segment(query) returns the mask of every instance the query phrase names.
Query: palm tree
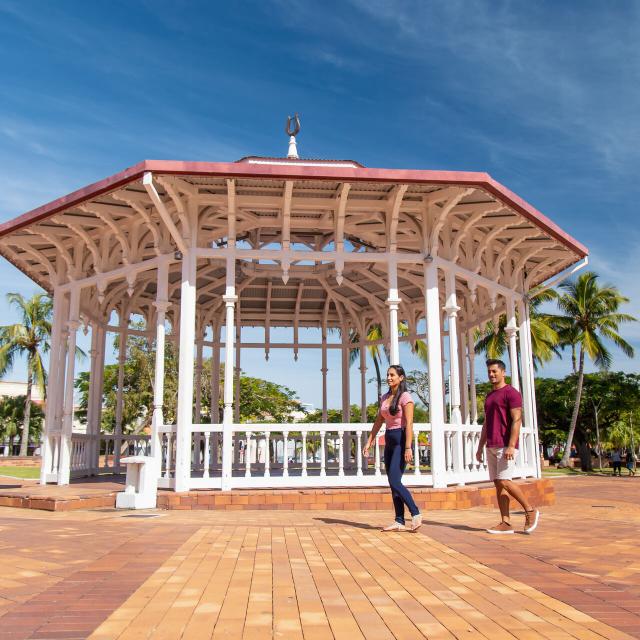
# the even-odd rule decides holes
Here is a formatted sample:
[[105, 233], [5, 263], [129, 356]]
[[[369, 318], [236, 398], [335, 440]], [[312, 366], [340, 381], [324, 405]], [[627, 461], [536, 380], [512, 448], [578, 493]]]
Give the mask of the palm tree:
[[[547, 302], [557, 299], [557, 292], [548, 289], [530, 300], [530, 327], [534, 366], [537, 370], [538, 366], [549, 361], [555, 356], [560, 356], [560, 338], [555, 327], [555, 318], [553, 314], [544, 313], [539, 310], [540, 306]], [[497, 330], [493, 321], [488, 322], [483, 332], [476, 332], [475, 353], [485, 353], [488, 358], [500, 358], [508, 349], [508, 337], [506, 332], [507, 318], [504, 314], [499, 317]]]
[[29, 429], [31, 414], [31, 398], [34, 379], [40, 390], [44, 399], [46, 387], [46, 374], [41, 356], [50, 349], [52, 302], [46, 294], [36, 294], [28, 300], [18, 293], [9, 293], [6, 298], [9, 304], [16, 307], [21, 317], [21, 322], [9, 325], [0, 326], [0, 377], [4, 376], [13, 366], [16, 356], [27, 355], [27, 388], [25, 401], [20, 450], [20, 456], [26, 456], [28, 451]]
[[[376, 373], [377, 391], [377, 397], [379, 407], [382, 395], [382, 384], [383, 384], [380, 365], [382, 361], [380, 345], [376, 344], [371, 344], [366, 347], [373, 361]], [[422, 340], [417, 340], [411, 344], [411, 350], [423, 363], [427, 362], [428, 356], [427, 343]], [[383, 332], [380, 324], [374, 324], [369, 327], [366, 338], [367, 341], [372, 342], [378, 341], [383, 339]], [[398, 332], [400, 336], [405, 336], [409, 335], [409, 329], [408, 324], [404, 321], [398, 322]], [[358, 349], [350, 349], [349, 365], [353, 364], [359, 356]], [[358, 343], [360, 339], [358, 332], [352, 331], [350, 335], [350, 343]], [[385, 348], [385, 353], [388, 359], [388, 355]]]
[[618, 311], [621, 304], [628, 302], [628, 298], [624, 297], [616, 287], [607, 284], [600, 286], [597, 281], [598, 275], [592, 272], [586, 272], [573, 281], [564, 282], [559, 286], [564, 292], [557, 298], [558, 306], [564, 315], [556, 316], [555, 322], [562, 344], [578, 348], [577, 386], [574, 406], [568, 435], [563, 456], [559, 466], [568, 466], [572, 444], [578, 417], [584, 378], [585, 354], [602, 370], [608, 369], [613, 358], [602, 339], [609, 340], [630, 358], [634, 356], [634, 348], [620, 336], [618, 332], [620, 323], [635, 321], [633, 316]]

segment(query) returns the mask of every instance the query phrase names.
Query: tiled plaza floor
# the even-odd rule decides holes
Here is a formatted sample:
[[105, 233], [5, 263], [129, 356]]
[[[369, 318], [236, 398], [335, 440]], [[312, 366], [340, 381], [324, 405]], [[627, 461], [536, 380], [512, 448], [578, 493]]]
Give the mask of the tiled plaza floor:
[[640, 553], [636, 539], [640, 520], [640, 480], [609, 478], [562, 478], [555, 481], [557, 505], [545, 509], [539, 529], [531, 536], [490, 537], [483, 528], [497, 521], [494, 510], [431, 511], [420, 534], [380, 534], [378, 527], [390, 519], [386, 513], [349, 511], [190, 511], [127, 513], [106, 510], [58, 513], [0, 508], [0, 639], [93, 638], [102, 640], [120, 638], [284, 638], [496, 638], [640, 638]]

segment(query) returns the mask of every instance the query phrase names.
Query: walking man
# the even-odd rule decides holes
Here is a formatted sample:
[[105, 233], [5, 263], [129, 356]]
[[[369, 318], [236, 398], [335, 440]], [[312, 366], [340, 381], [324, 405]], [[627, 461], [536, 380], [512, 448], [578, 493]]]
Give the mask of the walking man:
[[514, 498], [525, 511], [524, 533], [530, 534], [537, 526], [540, 515], [538, 510], [533, 508], [520, 488], [512, 481], [522, 419], [522, 395], [505, 381], [506, 369], [504, 362], [496, 359], [487, 360], [488, 377], [493, 388], [485, 398], [485, 418], [476, 457], [480, 463], [483, 458], [483, 451], [486, 444], [487, 461], [490, 479], [494, 482], [501, 516], [500, 523], [487, 531], [492, 534], [513, 534], [514, 530], [511, 524], [509, 511], [510, 497]]

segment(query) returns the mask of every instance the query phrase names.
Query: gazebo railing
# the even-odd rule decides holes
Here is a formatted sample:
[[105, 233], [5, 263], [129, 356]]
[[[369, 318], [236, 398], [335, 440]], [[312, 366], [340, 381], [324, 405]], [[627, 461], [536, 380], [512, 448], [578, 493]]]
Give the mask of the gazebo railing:
[[[342, 487], [386, 486], [383, 452], [385, 429], [380, 430], [378, 441], [366, 459], [360, 454], [370, 430], [370, 423], [310, 423], [272, 424], [232, 424], [232, 471], [230, 482], [232, 488]], [[72, 434], [71, 473], [75, 478], [98, 473], [122, 473], [125, 467], [119, 467], [119, 460], [128, 455], [151, 455], [150, 436], [137, 434], [102, 434], [98, 437], [85, 434]], [[466, 424], [446, 424], [442, 431], [444, 460], [440, 470], [446, 486], [488, 481], [486, 461], [478, 462], [475, 456], [481, 433], [481, 425]], [[222, 488], [223, 424], [193, 424], [191, 431], [191, 467], [187, 485], [192, 489]], [[416, 464], [408, 465], [403, 481], [409, 486], [433, 486], [431, 442], [432, 436], [430, 423], [414, 424], [413, 453]], [[175, 484], [175, 468], [177, 437], [177, 425], [161, 425], [158, 430], [158, 443], [161, 457], [158, 484], [159, 488], [173, 488]], [[531, 477], [537, 474], [534, 430], [522, 428], [515, 477]]]

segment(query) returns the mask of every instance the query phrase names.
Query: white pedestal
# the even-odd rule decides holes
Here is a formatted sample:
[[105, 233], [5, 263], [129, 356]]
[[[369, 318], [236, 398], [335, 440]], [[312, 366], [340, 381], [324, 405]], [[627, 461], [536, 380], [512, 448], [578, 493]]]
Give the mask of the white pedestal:
[[120, 463], [127, 465], [126, 482], [125, 491], [117, 494], [116, 499], [116, 508], [127, 509], [148, 509], [156, 507], [157, 495], [157, 476], [154, 458], [149, 456], [131, 456], [120, 459]]

